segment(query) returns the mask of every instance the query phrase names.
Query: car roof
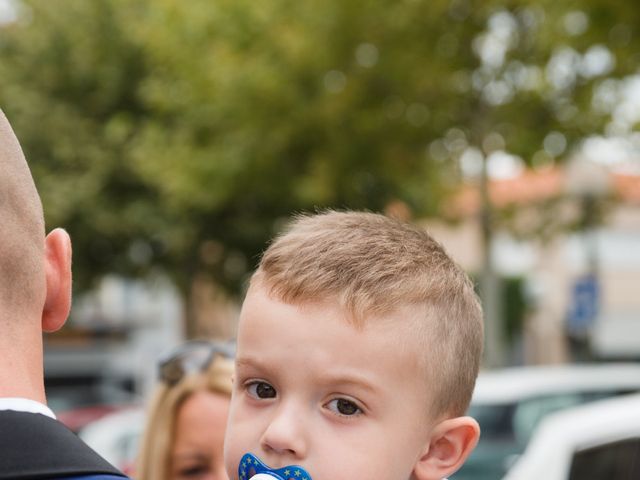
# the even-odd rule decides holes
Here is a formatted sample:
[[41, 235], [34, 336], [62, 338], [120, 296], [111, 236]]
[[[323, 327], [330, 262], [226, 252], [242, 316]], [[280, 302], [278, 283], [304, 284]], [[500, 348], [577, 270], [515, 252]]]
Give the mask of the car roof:
[[640, 390], [640, 364], [630, 363], [613, 363], [609, 364], [591, 364], [521, 367], [517, 367], [498, 370], [481, 372], [477, 381], [472, 400], [472, 404], [489, 404], [496, 403], [501, 404], [514, 403], [524, 399], [556, 393], [585, 391], [632, 390]]
[[573, 453], [593, 447], [632, 438], [640, 438], [640, 394], [632, 394], [612, 399], [603, 400], [557, 412], [547, 416], [536, 430], [525, 452], [503, 480], [525, 480], [536, 478], [563, 478], [567, 475]]

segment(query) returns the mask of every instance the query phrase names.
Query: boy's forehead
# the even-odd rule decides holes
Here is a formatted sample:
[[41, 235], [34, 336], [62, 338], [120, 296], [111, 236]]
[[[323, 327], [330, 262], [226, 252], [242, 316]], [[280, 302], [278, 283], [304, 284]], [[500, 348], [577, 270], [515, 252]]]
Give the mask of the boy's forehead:
[[[324, 324], [328, 330], [330, 325], [336, 322], [345, 326], [334, 331], [337, 335], [350, 337], [359, 344], [377, 342], [388, 345], [388, 349], [380, 352], [380, 358], [393, 356], [393, 350], [413, 353], [407, 357], [407, 367], [416, 370], [424, 371], [426, 351], [430, 349], [424, 342], [424, 309], [411, 305], [406, 305], [384, 314], [371, 313], [365, 317], [363, 322], [355, 322], [347, 309], [341, 306], [336, 297], [319, 298], [313, 302], [304, 302], [293, 304], [287, 303], [273, 295], [268, 287], [259, 283], [252, 284], [245, 298], [240, 317], [240, 326], [238, 338], [239, 347], [242, 347], [243, 333], [252, 333], [256, 322], [262, 323], [270, 317], [277, 316], [273, 330], [268, 333], [275, 338], [278, 333], [293, 327], [297, 324], [304, 324], [306, 319], [312, 319], [314, 324], [304, 326], [309, 343], [313, 341], [314, 337], [325, 335]], [[296, 314], [292, 315], [281, 314], [281, 309], [295, 310]], [[331, 346], [341, 345], [337, 340]]]

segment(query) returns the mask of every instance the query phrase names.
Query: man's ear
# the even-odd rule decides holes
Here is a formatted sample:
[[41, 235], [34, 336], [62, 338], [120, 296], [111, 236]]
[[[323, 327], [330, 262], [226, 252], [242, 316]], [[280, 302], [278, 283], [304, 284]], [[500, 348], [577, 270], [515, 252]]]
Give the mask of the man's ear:
[[480, 431], [478, 423], [472, 417], [458, 417], [445, 420], [436, 425], [431, 434], [429, 442], [423, 454], [419, 459], [414, 469], [414, 477], [418, 480], [440, 480], [449, 476], [460, 468], [475, 447], [479, 439]]
[[69, 314], [71, 305], [71, 257], [72, 251], [70, 237], [64, 229], [55, 229], [46, 236], [45, 243], [46, 297], [42, 315], [42, 329], [46, 332], [54, 332], [63, 326]]

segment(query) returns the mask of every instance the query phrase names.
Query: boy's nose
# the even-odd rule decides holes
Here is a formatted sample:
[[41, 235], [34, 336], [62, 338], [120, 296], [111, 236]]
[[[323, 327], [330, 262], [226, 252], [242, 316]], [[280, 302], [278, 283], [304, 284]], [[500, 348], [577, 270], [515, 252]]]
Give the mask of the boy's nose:
[[297, 460], [304, 458], [307, 452], [307, 443], [302, 412], [290, 405], [281, 404], [263, 434], [261, 440], [261, 446], [267, 454], [274, 454]]

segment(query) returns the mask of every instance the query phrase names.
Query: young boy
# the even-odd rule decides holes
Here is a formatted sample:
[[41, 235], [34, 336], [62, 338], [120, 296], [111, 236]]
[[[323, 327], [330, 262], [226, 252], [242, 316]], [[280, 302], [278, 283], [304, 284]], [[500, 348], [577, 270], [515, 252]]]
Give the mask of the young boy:
[[465, 273], [448, 257], [443, 248], [421, 229], [373, 213], [332, 212], [299, 218], [267, 249], [252, 279], [240, 316], [233, 395], [225, 442], [225, 464], [230, 479], [238, 480], [238, 465], [244, 453], [252, 453], [273, 470], [299, 464], [316, 480], [440, 480], [456, 471], [476, 445], [479, 435], [478, 423], [465, 415], [477, 375], [482, 347], [482, 313], [472, 285]]

